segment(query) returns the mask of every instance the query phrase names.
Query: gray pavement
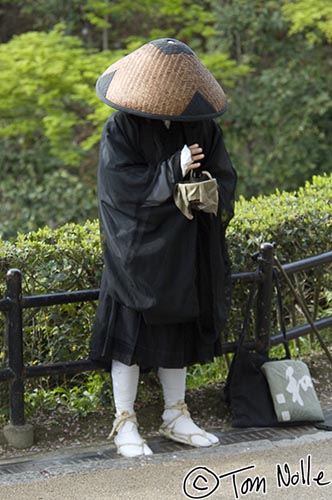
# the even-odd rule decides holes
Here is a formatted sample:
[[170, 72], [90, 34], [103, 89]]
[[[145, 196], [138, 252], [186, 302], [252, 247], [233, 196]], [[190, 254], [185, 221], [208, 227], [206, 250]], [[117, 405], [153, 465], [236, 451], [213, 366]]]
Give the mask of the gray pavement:
[[161, 440], [156, 440], [150, 444], [155, 453], [151, 458], [139, 459], [126, 459], [115, 455], [113, 447], [105, 443], [96, 448], [70, 450], [33, 457], [25, 456], [20, 459], [0, 460], [0, 500], [54, 500], [61, 499], [86, 500], [121, 499], [144, 500], [180, 500], [188, 498], [210, 498], [214, 500], [250, 499], [264, 498], [270, 500], [287, 498], [299, 500], [306, 499], [316, 500], [332, 498], [332, 432], [318, 430], [311, 426], [293, 435], [282, 430], [265, 434], [248, 430], [234, 435], [242, 438], [227, 444], [227, 439], [222, 439], [222, 446], [206, 449], [195, 449], [175, 444], [167, 449]]

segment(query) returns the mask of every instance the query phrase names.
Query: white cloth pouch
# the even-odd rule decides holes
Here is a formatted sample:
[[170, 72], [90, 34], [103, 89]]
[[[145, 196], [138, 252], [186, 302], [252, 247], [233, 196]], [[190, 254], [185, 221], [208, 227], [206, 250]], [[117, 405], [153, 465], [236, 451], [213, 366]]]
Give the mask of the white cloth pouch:
[[174, 192], [174, 201], [179, 210], [190, 220], [194, 219], [193, 210], [200, 210], [207, 213], [211, 213], [217, 216], [219, 198], [218, 185], [216, 179], [212, 177], [210, 173], [206, 171], [203, 171], [200, 177], [196, 178], [190, 176], [190, 180], [187, 182], [181, 182], [176, 184]]
[[299, 422], [324, 421], [324, 416], [313, 383], [309, 370], [306, 364], [299, 360], [288, 360], [269, 361], [263, 364], [261, 368], [267, 380], [272, 398], [274, 407], [278, 422], [282, 423], [293, 422]]

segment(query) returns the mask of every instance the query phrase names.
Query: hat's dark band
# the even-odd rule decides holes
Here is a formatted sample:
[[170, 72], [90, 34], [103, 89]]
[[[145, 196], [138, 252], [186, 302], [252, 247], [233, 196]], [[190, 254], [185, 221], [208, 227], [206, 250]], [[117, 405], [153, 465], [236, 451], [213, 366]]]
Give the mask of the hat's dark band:
[[118, 110], [139, 116], [152, 119], [167, 120], [183, 122], [190, 122], [211, 119], [215, 118], [222, 115], [226, 112], [228, 107], [227, 102], [224, 109], [218, 112], [211, 113], [198, 116], [196, 115], [192, 116], [188, 115], [187, 116], [183, 115], [161, 115], [149, 113], [133, 110], [117, 104], [113, 103], [104, 97], [99, 96], [102, 101], [111, 107]]
[[[106, 98], [100, 87], [100, 80], [98, 80], [96, 86], [96, 90], [99, 98], [110, 107], [132, 114], [148, 118], [154, 119], [178, 121], [196, 121], [215, 118], [221, 115], [227, 111], [228, 104], [226, 100], [225, 106], [221, 111], [215, 111], [214, 109], [204, 98], [199, 92], [197, 92], [185, 110], [179, 115], [168, 115], [148, 113], [123, 106], [113, 102]], [[199, 109], [202, 109], [202, 103], [208, 112], [199, 114]]]

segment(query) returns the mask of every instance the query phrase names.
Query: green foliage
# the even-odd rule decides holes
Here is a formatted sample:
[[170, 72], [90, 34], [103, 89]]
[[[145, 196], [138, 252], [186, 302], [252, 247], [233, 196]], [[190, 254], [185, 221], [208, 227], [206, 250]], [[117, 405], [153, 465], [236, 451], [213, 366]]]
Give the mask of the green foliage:
[[46, 412], [61, 411], [61, 408], [69, 410], [78, 416], [85, 417], [90, 413], [94, 412], [104, 404], [110, 406], [112, 399], [110, 392], [110, 386], [108, 378], [105, 373], [94, 373], [88, 375], [83, 383], [81, 375], [76, 381], [74, 377], [69, 385], [64, 384], [53, 388], [48, 387], [48, 382], [44, 383], [45, 387], [39, 386], [25, 392], [25, 403], [27, 411], [27, 417], [37, 412]]
[[285, 17], [291, 24], [290, 34], [305, 32], [306, 37], [312, 46], [325, 40], [332, 42], [332, 5], [330, 0], [296, 0], [291, 2], [284, 0], [284, 4], [282, 10]]
[[[1, 47], [0, 60], [3, 70], [0, 77], [1, 136], [7, 141], [11, 137], [22, 151], [38, 151], [37, 144], [46, 143], [49, 159], [58, 158], [58, 166], [69, 169], [80, 164], [85, 173], [93, 171], [96, 163], [96, 149], [102, 125], [110, 110], [95, 97], [94, 82], [100, 72], [112, 61], [150, 39], [167, 36], [180, 38], [195, 48], [206, 64], [226, 88], [230, 105], [227, 113], [221, 122], [225, 131], [227, 145], [240, 174], [239, 193], [247, 197], [280, 189], [294, 190], [313, 175], [330, 171], [328, 133], [331, 128], [331, 47], [328, 43], [331, 31], [331, 6], [328, 0], [265, 1], [231, 0], [222, 3], [216, 0], [199, 0], [193, 3], [185, 0], [144, 0], [137, 3], [126, 0], [106, 1], [94, 0], [59, 2], [40, 0], [36, 6], [32, 0], [11, 2], [0, 0], [0, 4], [13, 8], [26, 15], [35, 14], [30, 27], [49, 30], [59, 20], [63, 22], [62, 31], [58, 28], [48, 33], [29, 33], [13, 39]], [[87, 50], [84, 45], [101, 47], [99, 30], [113, 51], [99, 54]], [[318, 38], [324, 42], [310, 47], [304, 37]], [[65, 32], [79, 34], [82, 38], [63, 36]], [[22, 230], [31, 229], [22, 223]]]
[[225, 380], [227, 376], [228, 370], [228, 366], [225, 357], [218, 357], [213, 362], [203, 365], [197, 364], [189, 367], [186, 381], [186, 385], [188, 389], [196, 389], [209, 384], [219, 383]]
[[43, 30], [51, 30], [57, 23], [62, 22], [66, 24], [68, 32], [72, 33], [76, 31], [79, 24], [82, 20], [81, 10], [82, 4], [82, 0], [0, 0], [0, 6], [8, 12], [12, 9], [18, 18], [16, 27], [20, 27], [19, 20], [25, 17], [30, 29]]
[[25, 273], [24, 294], [35, 294], [65, 290], [74, 290], [82, 288], [93, 288], [97, 286], [102, 265], [98, 221], [92, 221], [87, 221], [84, 225], [68, 224], [54, 230], [47, 227], [42, 228], [37, 231], [26, 234], [19, 234], [14, 242], [0, 240], [1, 250], [1, 280], [3, 285], [4, 274], [10, 268], [17, 267]]
[[203, 63], [212, 72], [216, 79], [222, 82], [223, 87], [234, 88], [239, 79], [248, 75], [254, 70], [247, 64], [238, 63], [234, 60], [230, 59], [226, 53], [220, 52], [209, 52], [209, 53], [201, 55], [201, 59]]
[[192, 46], [197, 49], [203, 47], [209, 37], [213, 36], [215, 18], [211, 10], [211, 0], [200, 0], [193, 3], [185, 0], [142, 0], [136, 3], [129, 0], [106, 1], [94, 0], [87, 0], [84, 7], [86, 18], [90, 24], [102, 33], [102, 48], [119, 47], [132, 49], [136, 46], [155, 38], [174, 37], [186, 41], [191, 40]]
[[[240, 272], [245, 269], [253, 268], [252, 256], [263, 242], [277, 243], [277, 255], [282, 263], [292, 262], [308, 257], [330, 251], [332, 238], [332, 176], [315, 176], [311, 183], [307, 182], [305, 186], [296, 192], [278, 192], [269, 196], [260, 196], [249, 201], [241, 198], [236, 207], [236, 215], [232, 221], [228, 231], [228, 235], [234, 272]], [[330, 292], [332, 285], [331, 266], [316, 270], [300, 273], [296, 278], [296, 285], [309, 307], [313, 317], [327, 315], [332, 313], [332, 306]], [[230, 321], [230, 330], [225, 336], [232, 339], [240, 325], [238, 321], [244, 314], [243, 304], [245, 303], [247, 292], [238, 284], [234, 287], [233, 304]], [[289, 327], [308, 322], [296, 306], [287, 286], [283, 283], [283, 291], [286, 310], [286, 319]], [[277, 329], [277, 317], [272, 317], [274, 328]]]
[[[0, 76], [0, 138], [15, 138], [22, 149], [35, 146], [42, 140], [46, 140], [50, 148], [50, 154], [62, 161], [65, 165], [74, 166], [86, 160], [87, 153], [94, 147], [99, 140], [102, 126], [111, 110], [97, 98], [95, 91], [95, 82], [98, 76], [113, 62], [125, 54], [118, 51], [97, 53], [84, 49], [78, 38], [63, 36], [60, 27], [49, 33], [32, 32], [16, 37], [8, 43], [0, 45], [0, 61], [2, 68]], [[226, 77], [232, 83], [237, 76], [237, 71], [242, 75], [246, 68], [237, 69], [235, 64], [225, 54], [210, 55], [206, 62], [218, 67], [221, 75], [224, 68]]]
[[271, 54], [274, 54], [276, 50], [285, 36], [287, 29], [283, 21], [279, 6], [280, 2], [276, 0], [260, 1], [262, 0], [230, 0], [226, 3], [222, 3], [217, 0], [213, 0], [212, 4], [216, 19], [216, 35], [210, 42], [210, 46], [213, 45], [220, 49], [224, 50], [239, 62], [250, 62], [254, 64], [258, 63], [262, 57], [267, 64], [271, 62]]
[[324, 75], [320, 70], [318, 56], [312, 64], [312, 55], [300, 54], [291, 61], [285, 62], [283, 66], [263, 70], [259, 76], [255, 77], [255, 85], [247, 78], [244, 92], [234, 95], [228, 119], [226, 140], [235, 164], [238, 168], [240, 176], [239, 187], [241, 192], [247, 196], [263, 193], [267, 194], [277, 189], [295, 189], [313, 175], [330, 171], [329, 132], [331, 126], [332, 108], [330, 90], [332, 83], [330, 61], [322, 61], [328, 72]]
[[272, 1], [264, 2], [258, 1], [232, 0], [221, 7], [217, 1], [214, 5], [217, 17], [217, 35], [213, 42], [222, 49], [229, 51], [231, 57], [239, 62], [249, 64], [253, 70], [239, 81], [230, 93], [230, 105], [227, 113], [220, 122], [225, 132], [226, 142], [232, 158], [239, 172], [239, 193], [249, 197], [262, 193], [266, 194], [274, 192], [276, 188], [291, 190], [295, 189], [316, 174], [330, 172], [329, 147], [329, 131], [332, 125], [331, 100], [332, 75], [331, 68], [331, 46], [310, 48], [301, 36], [288, 37], [288, 25], [284, 18], [280, 2]]
[[282, 262], [289, 262], [314, 255], [330, 251], [332, 238], [332, 176], [314, 176], [312, 182], [308, 182], [296, 192], [277, 192], [269, 196], [260, 196], [247, 201], [242, 197], [236, 205], [236, 214], [232, 221], [228, 230], [228, 235], [234, 268], [234, 272], [238, 272], [242, 269], [248, 268], [252, 254], [256, 252], [258, 246], [264, 242], [277, 242], [277, 251]]
[[[36, 30], [49, 31], [59, 22], [64, 23], [66, 35], [79, 35], [88, 46], [96, 47], [104, 50], [109, 48], [113, 49], [126, 48], [133, 43], [143, 43], [150, 39], [172, 36], [186, 41], [190, 40], [195, 48], [204, 47], [209, 37], [214, 35], [214, 15], [211, 11], [211, 0], [197, 0], [193, 3], [186, 0], [142, 0], [135, 2], [128, 0], [60, 0], [13, 0], [0, 0], [0, 5], [4, 6], [9, 25], [14, 25], [16, 29], [15, 33], [21, 33], [28, 30]], [[2, 39], [9, 39], [12, 32]]]
[[70, 221], [83, 223], [87, 218], [95, 218], [97, 214], [96, 199], [96, 179], [97, 149], [102, 127], [111, 110], [99, 101], [95, 93], [95, 79], [115, 58], [119, 57], [119, 53], [94, 53], [83, 48], [79, 38], [63, 36], [61, 30], [57, 29], [49, 33], [29, 33], [15, 38], [7, 44], [0, 45], [0, 63], [2, 70], [0, 74], [0, 194], [2, 202], [2, 215], [0, 223], [0, 236], [7, 238], [15, 237], [17, 231], [26, 232], [48, 224], [52, 229]]
[[86, 139], [91, 149], [91, 138], [97, 124], [97, 135], [99, 139], [101, 125], [110, 113], [109, 109], [99, 101], [95, 93], [94, 87], [97, 76], [116, 58], [120, 57], [120, 53], [94, 53], [83, 48], [79, 38], [63, 36], [59, 28], [49, 33], [30, 32], [14, 38], [7, 44], [0, 45], [0, 62], [2, 69], [0, 76], [0, 138], [15, 138], [19, 143], [21, 148], [28, 148], [46, 139], [49, 145], [51, 155], [58, 158], [66, 165], [79, 165], [86, 156]]
[[2, 140], [3, 147], [0, 151], [0, 169], [1, 173], [0, 196], [2, 203], [1, 210], [2, 216], [0, 220], [0, 237], [7, 239], [15, 237], [17, 232], [26, 233], [44, 225], [54, 228], [62, 225], [69, 221], [84, 223], [86, 219], [97, 216], [97, 198], [95, 184], [96, 168], [90, 173], [93, 178], [93, 187], [90, 187], [89, 183], [78, 169], [69, 170], [51, 155], [46, 141], [41, 141], [32, 148], [22, 148], [13, 140]]
[[[69, 224], [53, 231], [46, 227], [35, 232], [25, 235], [19, 235], [15, 243], [11, 243], [0, 240], [0, 255], [1, 295], [4, 291], [5, 275], [8, 269], [14, 267], [22, 269], [24, 276], [24, 294], [28, 295], [61, 291], [98, 288], [102, 266], [98, 226], [97, 222], [88, 222], [83, 226]], [[95, 307], [94, 303], [78, 303], [40, 309], [28, 309], [24, 311], [25, 337], [25, 361], [30, 364], [35, 364], [42, 361], [49, 363], [87, 357], [88, 347], [88, 335], [91, 330]]]

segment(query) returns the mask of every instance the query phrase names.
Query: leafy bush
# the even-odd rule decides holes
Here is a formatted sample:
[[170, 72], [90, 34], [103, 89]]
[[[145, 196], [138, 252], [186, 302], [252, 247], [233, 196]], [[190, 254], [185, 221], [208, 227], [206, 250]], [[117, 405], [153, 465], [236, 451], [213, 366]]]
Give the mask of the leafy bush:
[[282, 261], [289, 262], [297, 260], [317, 254], [323, 253], [331, 250], [332, 232], [332, 175], [327, 175], [313, 177], [312, 182], [308, 182], [296, 192], [278, 192], [269, 196], [260, 196], [247, 201], [242, 197], [236, 205], [236, 214], [231, 223], [228, 232], [229, 246], [231, 250], [234, 272], [238, 272], [248, 267], [250, 261], [249, 256], [256, 251], [258, 246], [264, 242], [276, 242], [278, 246], [278, 253]]
[[[23, 273], [23, 293], [27, 295], [94, 288], [98, 288], [102, 266], [98, 225], [97, 221], [93, 222], [87, 221], [84, 226], [68, 224], [57, 230], [52, 230], [46, 227], [37, 231], [24, 235], [20, 234], [15, 243], [1, 242], [1, 287], [4, 294], [4, 284], [6, 271], [10, 268], [19, 268]], [[87, 340], [94, 314], [95, 303], [85, 303], [83, 304], [68, 304], [40, 309], [28, 309], [24, 311], [25, 339], [25, 362], [35, 364], [41, 362], [49, 363], [61, 360], [65, 361], [78, 358], [87, 358]]]
[[75, 169], [69, 169], [64, 167], [59, 160], [49, 155], [48, 147], [45, 141], [41, 141], [36, 148], [20, 148], [14, 140], [5, 140], [0, 148], [0, 169], [2, 179], [0, 183], [0, 198], [2, 202], [2, 216], [0, 222], [0, 237], [7, 239], [15, 238], [18, 232], [27, 233], [45, 225], [53, 228], [61, 226], [67, 222], [84, 223], [86, 219], [97, 217], [97, 199], [95, 182], [96, 168], [91, 171], [93, 178], [93, 187], [89, 186], [82, 174]]
[[25, 393], [25, 403], [28, 409], [27, 416], [36, 412], [48, 411], [50, 412], [57, 411], [61, 408], [72, 410], [77, 415], [84, 416], [96, 410], [101, 402], [105, 405], [110, 406], [112, 402], [110, 391], [110, 387], [106, 378], [106, 374], [100, 373], [93, 373], [86, 376], [85, 384], [82, 384], [82, 376], [77, 377], [77, 383], [75, 383], [75, 378], [72, 378], [72, 387], [66, 387], [65, 383], [49, 389], [45, 383], [45, 388], [38, 386], [33, 388]]
[[[330, 251], [332, 238], [332, 176], [314, 176], [311, 183], [307, 182], [304, 187], [293, 193], [279, 192], [269, 196], [261, 196], [247, 201], [242, 198], [236, 205], [236, 215], [232, 221], [228, 231], [229, 246], [233, 264], [233, 272], [239, 272], [243, 270], [253, 268], [252, 256], [263, 242], [275, 242], [277, 246], [276, 251], [281, 263], [291, 262]], [[313, 317], [331, 312], [332, 304], [330, 291], [332, 286], [331, 266], [296, 274], [296, 287], [310, 306]], [[294, 326], [299, 323], [307, 323], [302, 314], [295, 305], [293, 297], [289, 293], [288, 286], [282, 283], [287, 322], [289, 327]], [[230, 321], [230, 339], [239, 327], [238, 322], [243, 315], [244, 290], [241, 286], [234, 289], [232, 313]], [[277, 317], [273, 319], [275, 329], [277, 325]]]
[[81, 41], [76, 37], [64, 36], [61, 25], [49, 33], [31, 32], [15, 37], [7, 44], [0, 44], [0, 58], [2, 66], [0, 77], [0, 94], [2, 98], [0, 103], [1, 119], [0, 138], [15, 138], [23, 149], [29, 146], [37, 146], [41, 139], [48, 142], [51, 155], [59, 159], [66, 165], [79, 166], [86, 157], [86, 151], [91, 149], [99, 140], [102, 125], [111, 111], [97, 99], [95, 91], [96, 77], [111, 63], [122, 56], [123, 52], [106, 52], [99, 53], [84, 48]]
[[[255, 198], [249, 201], [242, 199], [236, 204], [236, 214], [228, 230], [229, 247], [234, 272], [256, 269], [251, 257], [263, 242], [277, 242], [277, 253], [282, 262], [290, 262], [331, 250], [332, 232], [332, 175], [315, 178], [296, 193], [277, 193], [271, 196]], [[11, 268], [19, 268], [23, 274], [23, 294], [27, 295], [84, 289], [98, 288], [103, 264], [102, 260], [97, 221], [87, 221], [84, 225], [68, 224], [58, 229], [52, 230], [46, 227], [35, 232], [19, 236], [15, 242], [0, 241], [0, 297], [5, 294], [5, 274]], [[89, 340], [96, 303], [79, 303], [36, 309], [24, 309], [24, 360], [27, 365], [87, 358]], [[297, 284], [309, 304], [314, 315], [332, 313], [332, 273], [326, 268], [300, 274], [297, 279]], [[237, 283], [234, 288], [232, 313], [224, 339], [233, 339], [239, 329], [247, 294], [247, 284]], [[284, 287], [288, 326], [304, 321]], [[0, 338], [0, 365], [6, 365], [3, 340]], [[76, 392], [77, 380], [65, 394], [67, 399]], [[0, 316], [2, 330], [5, 315]], [[82, 406], [89, 406], [86, 399]], [[31, 404], [37, 393], [30, 398]], [[39, 398], [46, 395], [38, 394]]]
[[[216, 35], [212, 41], [218, 49], [226, 52], [239, 63], [249, 64], [255, 70], [240, 81], [230, 93], [230, 109], [221, 120], [224, 125], [226, 143], [239, 174], [239, 192], [247, 197], [273, 193], [277, 189], [295, 190], [314, 175], [330, 172], [330, 155], [329, 138], [331, 127], [331, 49], [331, 25], [327, 12], [331, 12], [331, 2], [324, 0], [317, 2], [312, 0], [274, 1], [267, 2], [240, 0], [224, 2], [212, 0], [216, 17]], [[313, 41], [321, 41], [313, 46], [308, 44], [305, 34]]]

